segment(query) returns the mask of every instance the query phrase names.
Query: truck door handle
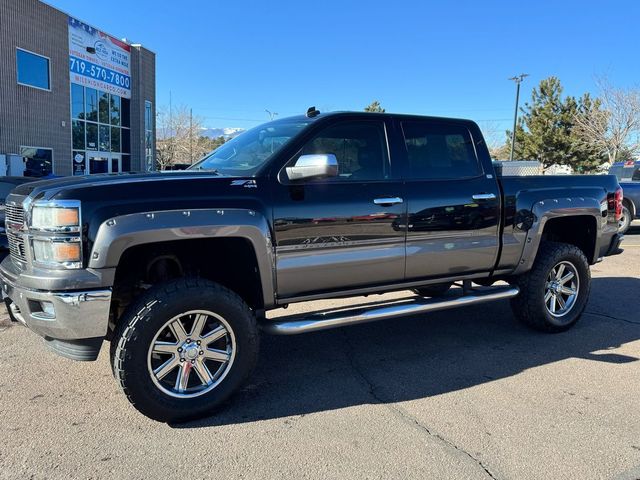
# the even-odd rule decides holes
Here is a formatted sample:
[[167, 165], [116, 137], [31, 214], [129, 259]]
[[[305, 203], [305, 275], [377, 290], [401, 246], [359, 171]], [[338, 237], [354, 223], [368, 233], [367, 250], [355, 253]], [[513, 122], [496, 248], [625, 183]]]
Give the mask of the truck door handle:
[[474, 194], [472, 197], [473, 200], [481, 201], [482, 200], [492, 200], [496, 199], [496, 195], [492, 193], [481, 193], [477, 194]]
[[373, 203], [377, 205], [385, 206], [389, 206], [403, 203], [403, 199], [399, 197], [386, 197], [382, 198], [377, 198], [373, 200]]

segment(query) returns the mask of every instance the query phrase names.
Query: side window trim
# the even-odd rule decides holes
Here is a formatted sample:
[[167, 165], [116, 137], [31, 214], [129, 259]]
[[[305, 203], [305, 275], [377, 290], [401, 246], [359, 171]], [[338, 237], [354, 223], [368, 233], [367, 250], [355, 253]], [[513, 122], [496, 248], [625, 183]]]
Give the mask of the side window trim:
[[[416, 119], [404, 119], [400, 118], [397, 122], [399, 129], [401, 143], [405, 158], [406, 166], [404, 174], [404, 180], [409, 182], [414, 181], [431, 181], [435, 182], [440, 181], [463, 180], [474, 179], [484, 176], [485, 172], [481, 161], [480, 160], [473, 132], [465, 125], [451, 122]], [[409, 153], [406, 142], [405, 129], [405, 124], [412, 123], [421, 123], [429, 127], [446, 125], [460, 128], [464, 130], [467, 134], [471, 143], [473, 153], [473, 157], [476, 163], [477, 169], [477, 174], [471, 175], [443, 177], [413, 176], [411, 172], [411, 166], [409, 157]]]
[[[357, 119], [342, 119], [320, 127], [317, 132], [304, 142], [300, 147], [284, 164], [280, 169], [277, 176], [280, 184], [287, 185], [345, 184], [378, 183], [382, 183], [397, 180], [401, 177], [393, 174], [391, 148], [388, 123], [390, 119], [379, 119], [359, 118]], [[349, 179], [337, 180], [332, 178], [309, 181], [290, 181], [286, 173], [286, 168], [292, 165], [302, 153], [304, 149], [308, 144], [316, 139], [324, 131], [342, 125], [351, 123], [362, 124], [369, 123], [382, 128], [383, 140], [382, 145], [386, 158], [385, 165], [387, 178], [366, 180], [362, 180], [358, 179], [354, 180]]]

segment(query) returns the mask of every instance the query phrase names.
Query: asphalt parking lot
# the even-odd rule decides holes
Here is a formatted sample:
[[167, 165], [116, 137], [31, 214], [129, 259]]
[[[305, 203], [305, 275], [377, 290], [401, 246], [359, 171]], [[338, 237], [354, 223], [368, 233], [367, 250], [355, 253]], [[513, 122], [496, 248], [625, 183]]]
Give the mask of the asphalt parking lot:
[[553, 335], [531, 332], [515, 322], [506, 302], [293, 337], [263, 337], [259, 367], [250, 382], [216, 417], [174, 427], [147, 420], [129, 405], [111, 376], [106, 349], [94, 363], [74, 363], [47, 352], [39, 338], [22, 327], [9, 325], [4, 314], [0, 324], [0, 478], [256, 478], [442, 478], [553, 479], [640, 478], [640, 225], [634, 226], [624, 241], [625, 252], [594, 266], [591, 300], [580, 323], [569, 332]]

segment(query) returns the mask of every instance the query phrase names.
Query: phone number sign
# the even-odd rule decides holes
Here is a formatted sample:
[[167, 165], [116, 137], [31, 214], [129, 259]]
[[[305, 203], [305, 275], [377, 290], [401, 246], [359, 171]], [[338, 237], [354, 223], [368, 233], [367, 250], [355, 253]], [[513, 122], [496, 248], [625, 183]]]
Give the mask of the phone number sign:
[[108, 92], [126, 98], [131, 98], [130, 57], [130, 46], [123, 42], [72, 17], [69, 17], [68, 25], [69, 35], [69, 65], [71, 82]]

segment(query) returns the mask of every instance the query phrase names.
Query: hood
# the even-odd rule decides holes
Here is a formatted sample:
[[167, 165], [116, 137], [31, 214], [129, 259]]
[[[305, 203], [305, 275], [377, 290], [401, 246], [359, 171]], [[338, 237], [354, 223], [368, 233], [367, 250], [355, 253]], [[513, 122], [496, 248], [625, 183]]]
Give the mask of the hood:
[[62, 177], [51, 179], [34, 181], [19, 186], [11, 193], [27, 196], [37, 197], [47, 200], [54, 199], [63, 192], [71, 190], [95, 189], [104, 186], [128, 185], [145, 182], [162, 182], [174, 180], [226, 179], [228, 184], [231, 178], [208, 171], [183, 171], [174, 171], [147, 173], [136, 173], [102, 174]]

